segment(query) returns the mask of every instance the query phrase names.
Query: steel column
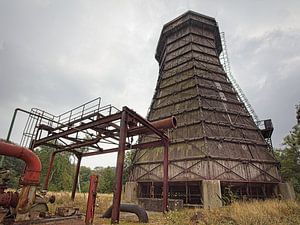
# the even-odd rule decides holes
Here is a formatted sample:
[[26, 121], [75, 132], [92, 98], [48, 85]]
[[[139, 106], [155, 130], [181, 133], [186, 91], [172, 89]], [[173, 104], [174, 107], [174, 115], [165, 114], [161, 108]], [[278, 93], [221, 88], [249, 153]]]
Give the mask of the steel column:
[[93, 174], [93, 175], [90, 176], [90, 178], [89, 193], [88, 197], [86, 213], [85, 221], [86, 225], [92, 225], [93, 223], [94, 216], [95, 210], [95, 206], [97, 191], [98, 180], [98, 176]]
[[55, 158], [56, 154], [56, 152], [53, 152], [51, 155], [51, 156], [48, 168], [47, 174], [44, 182], [43, 189], [44, 190], [48, 190], [48, 187], [51, 174], [54, 163]]
[[78, 183], [79, 174], [80, 170], [80, 166], [82, 157], [81, 156], [77, 156], [76, 154], [78, 160], [77, 163], [75, 174], [73, 182], [73, 185], [71, 197], [72, 201], [74, 201], [76, 191]]
[[168, 150], [169, 144], [168, 140], [163, 140], [164, 144], [163, 161], [163, 212], [167, 212], [168, 210]]
[[125, 109], [123, 108], [121, 120], [120, 125], [120, 134], [119, 149], [117, 158], [116, 173], [116, 181], [113, 200], [113, 204], [111, 222], [113, 224], [119, 223], [120, 209], [121, 196], [122, 188], [122, 183], [123, 169], [125, 154], [126, 144], [127, 130], [127, 119], [128, 115]]

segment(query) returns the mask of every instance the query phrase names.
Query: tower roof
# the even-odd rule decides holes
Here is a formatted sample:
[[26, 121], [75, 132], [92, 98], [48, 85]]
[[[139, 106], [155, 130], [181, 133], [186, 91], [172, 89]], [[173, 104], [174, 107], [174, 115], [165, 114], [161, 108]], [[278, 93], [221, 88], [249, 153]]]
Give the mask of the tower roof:
[[160, 64], [166, 42], [166, 39], [172, 34], [182, 28], [191, 25], [200, 27], [204, 29], [212, 30], [214, 34], [214, 38], [216, 46], [217, 53], [220, 54], [222, 51], [222, 47], [220, 34], [218, 25], [215, 19], [211, 17], [201, 14], [190, 10], [169, 22], [164, 25], [162, 30], [160, 36], [157, 47], [155, 57], [156, 59]]

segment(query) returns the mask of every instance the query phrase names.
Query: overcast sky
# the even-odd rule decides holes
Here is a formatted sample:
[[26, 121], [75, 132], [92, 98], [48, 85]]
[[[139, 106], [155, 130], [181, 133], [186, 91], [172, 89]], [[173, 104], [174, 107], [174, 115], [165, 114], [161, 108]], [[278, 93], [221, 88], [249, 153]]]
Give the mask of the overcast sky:
[[[295, 123], [295, 105], [300, 102], [300, 1], [181, 1], [151, 1], [147, 0], [141, 1], [75, 1], [27, 0], [29, 1], [0, 0], [0, 137], [5, 138], [14, 109], [18, 107], [29, 110], [33, 107], [40, 108], [54, 114], [59, 114], [101, 95], [104, 102], [120, 108], [125, 104], [145, 117], [153, 95], [158, 73], [158, 65], [154, 58], [157, 42], [163, 25], [188, 10], [192, 10], [216, 18], [221, 31], [225, 31], [232, 72], [260, 119], [272, 118], [275, 128], [273, 139], [275, 147], [280, 147], [283, 139]], [[95, 166], [115, 166], [115, 155], [91, 157], [83, 161], [84, 165]], [[13, 141], [19, 142], [20, 129], [17, 127], [13, 134]], [[17, 121], [21, 124], [24, 118]]]

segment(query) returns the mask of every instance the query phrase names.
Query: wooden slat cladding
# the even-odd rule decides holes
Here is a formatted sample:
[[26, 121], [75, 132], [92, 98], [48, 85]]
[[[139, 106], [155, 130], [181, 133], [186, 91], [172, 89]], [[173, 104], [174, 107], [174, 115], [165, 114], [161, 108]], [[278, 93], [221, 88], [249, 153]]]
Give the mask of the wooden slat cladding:
[[[175, 181], [181, 182], [182, 181], [197, 181], [206, 179], [211, 180], [219, 180], [233, 182], [257, 182], [276, 183], [280, 182], [280, 176], [278, 172], [278, 168], [274, 164], [270, 163], [242, 161], [226, 160], [201, 160], [197, 159], [193, 160], [171, 161], [169, 167], [169, 180], [174, 182]], [[132, 175], [132, 178], [140, 182], [161, 181], [162, 177], [162, 164], [153, 162], [148, 164], [136, 164], [135, 169]]]
[[[176, 115], [178, 125], [176, 129], [170, 132], [171, 144], [169, 148], [169, 177], [170, 181], [199, 181], [205, 179], [216, 179], [221, 181], [278, 183], [281, 179], [277, 167], [277, 162], [267, 148], [267, 144], [255, 124], [252, 118], [241, 101], [223, 69], [219, 61], [220, 45], [220, 36], [215, 19], [198, 14], [188, 13], [164, 26], [157, 49], [156, 58], [159, 62], [160, 69], [158, 81], [148, 116], [148, 120], [152, 121]], [[148, 182], [161, 181], [163, 172], [162, 165], [163, 150], [160, 146], [152, 149], [146, 149], [136, 152], [134, 160], [134, 167], [131, 179], [140, 182]], [[145, 136], [139, 139], [143, 142], [153, 140], [152, 136]]]

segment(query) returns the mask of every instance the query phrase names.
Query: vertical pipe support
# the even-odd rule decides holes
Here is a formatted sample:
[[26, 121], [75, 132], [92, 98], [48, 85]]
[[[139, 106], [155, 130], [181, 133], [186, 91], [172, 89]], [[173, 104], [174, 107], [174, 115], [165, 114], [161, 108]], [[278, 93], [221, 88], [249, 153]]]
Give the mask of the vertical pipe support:
[[[12, 120], [10, 124], [9, 130], [7, 136], [6, 141], [9, 142], [10, 140], [11, 135], [12, 131], [15, 121], [15, 120], [17, 113], [18, 109], [15, 109], [12, 119]], [[0, 161], [0, 167], [3, 167], [4, 159], [5, 159], [4, 155], [2, 155]]]
[[97, 191], [98, 180], [98, 176], [93, 174], [93, 175], [90, 176], [89, 193], [87, 203], [86, 215], [85, 220], [85, 224], [88, 225], [92, 225], [93, 223], [94, 215], [95, 211], [95, 207]]
[[72, 192], [71, 196], [71, 200], [74, 201], [75, 197], [75, 195], [78, 183], [80, 169], [81, 161], [82, 158], [81, 155], [76, 155], [78, 161], [77, 162], [75, 174], [73, 182]]
[[47, 174], [44, 182], [43, 189], [43, 190], [47, 191], [48, 189], [50, 178], [53, 167], [56, 154], [56, 152], [53, 152], [51, 155], [50, 161], [48, 167]]
[[168, 157], [169, 141], [167, 140], [163, 140], [164, 149], [163, 156], [163, 211], [164, 213], [168, 211], [168, 177]]
[[9, 130], [7, 136], [6, 141], [9, 141], [11, 136], [12, 131], [15, 121], [17, 113], [19, 109], [17, 109], [19, 108], [15, 109], [12, 119], [11, 123], [10, 124]]
[[111, 222], [113, 224], [119, 223], [120, 209], [121, 196], [122, 188], [122, 182], [123, 170], [125, 154], [126, 144], [127, 130], [128, 132], [127, 126], [127, 122], [128, 116], [127, 111], [123, 108], [120, 125], [120, 134], [119, 147], [117, 159], [116, 172], [116, 181], [113, 199], [113, 204]]

